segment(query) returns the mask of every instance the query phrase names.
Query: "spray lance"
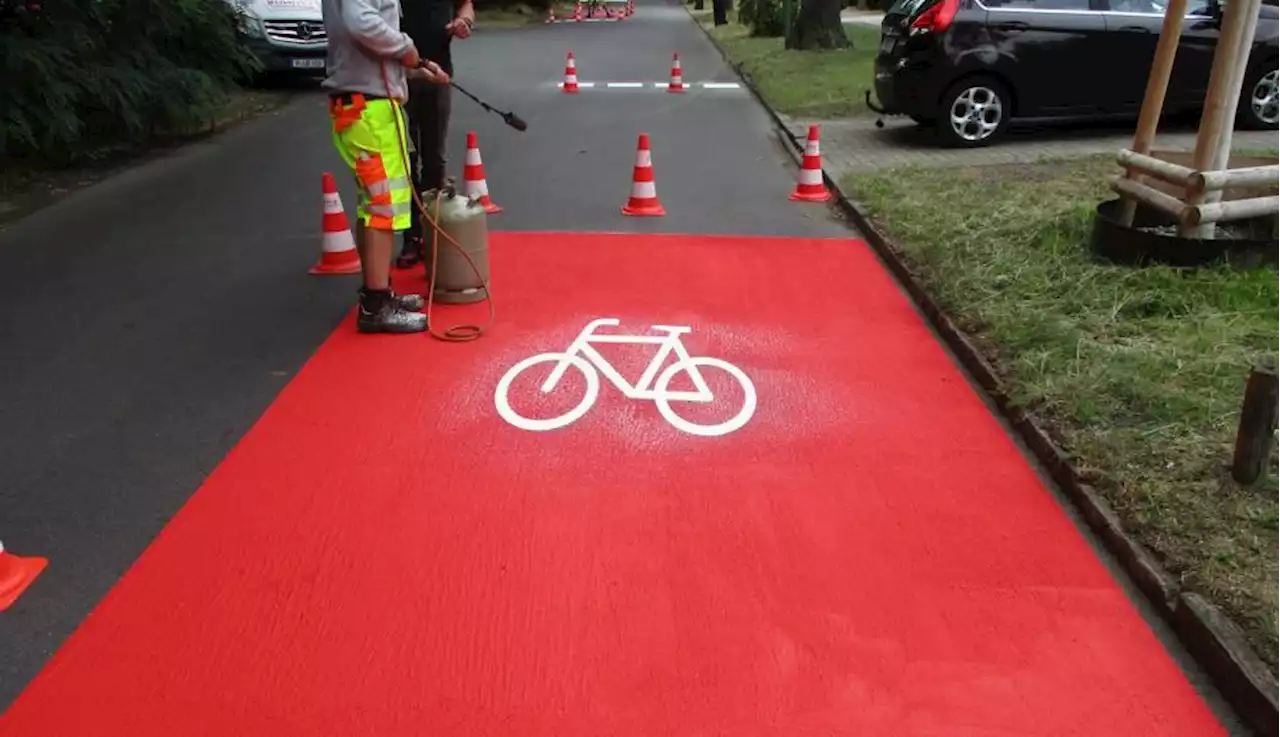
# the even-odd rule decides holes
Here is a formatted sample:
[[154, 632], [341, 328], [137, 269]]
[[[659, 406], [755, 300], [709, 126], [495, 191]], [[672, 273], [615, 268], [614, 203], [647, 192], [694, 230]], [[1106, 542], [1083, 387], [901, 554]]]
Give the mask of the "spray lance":
[[474, 101], [489, 112], [499, 115], [507, 125], [521, 132], [527, 131], [527, 124], [523, 119], [511, 112], [504, 112], [494, 108], [460, 86], [451, 80], [450, 85]]

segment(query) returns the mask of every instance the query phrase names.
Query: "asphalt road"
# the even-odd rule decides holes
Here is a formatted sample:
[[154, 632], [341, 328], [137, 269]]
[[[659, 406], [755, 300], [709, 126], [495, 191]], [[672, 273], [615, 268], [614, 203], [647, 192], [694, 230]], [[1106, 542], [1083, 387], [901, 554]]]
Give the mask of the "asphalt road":
[[[5, 315], [0, 332], [0, 539], [14, 553], [48, 556], [52, 564], [15, 607], [0, 617], [0, 712], [7, 706], [229, 451], [353, 306], [356, 278], [316, 278], [305, 273], [318, 256], [322, 171], [336, 171], [349, 214], [356, 201], [329, 140], [323, 95], [315, 91], [283, 110], [84, 190], [16, 224], [0, 236], [0, 293]], [[506, 209], [490, 221], [493, 229], [848, 236], [826, 207], [788, 202], [796, 171], [774, 139], [768, 118], [744, 89], [701, 89], [698, 82], [737, 80], [680, 6], [641, 0], [634, 17], [623, 23], [561, 24], [484, 32], [456, 45], [458, 82], [500, 108], [514, 110], [530, 124], [519, 134], [460, 95], [455, 97], [450, 172], [460, 177], [467, 129], [478, 133], [492, 197]], [[670, 214], [663, 218], [627, 218], [618, 213], [629, 192], [637, 135], [651, 135], [658, 194]], [[580, 81], [646, 81], [641, 89], [594, 87], [574, 96], [559, 92], [567, 50], [575, 51]], [[667, 81], [672, 52], [680, 52], [688, 93], [672, 96], [651, 83]]]

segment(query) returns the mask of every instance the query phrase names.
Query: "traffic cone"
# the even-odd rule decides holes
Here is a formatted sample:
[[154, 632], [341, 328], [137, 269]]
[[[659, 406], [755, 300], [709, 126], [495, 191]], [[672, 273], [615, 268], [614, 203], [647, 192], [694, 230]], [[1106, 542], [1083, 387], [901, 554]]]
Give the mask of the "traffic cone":
[[48, 565], [48, 559], [37, 557], [19, 557], [6, 552], [0, 542], [0, 612], [10, 607]]
[[819, 129], [817, 125], [810, 125], [801, 168], [799, 172], [796, 188], [789, 198], [794, 201], [823, 202], [828, 201], [832, 195], [824, 183], [819, 146]]
[[671, 72], [671, 76], [668, 88], [668, 92], [675, 93], [682, 93], [686, 91], [682, 81], [681, 64], [678, 52], [673, 53]]
[[562, 90], [566, 93], [577, 93], [579, 89], [578, 81], [576, 73], [576, 62], [572, 51], [568, 51], [566, 59], [565, 72], [565, 78]]
[[469, 131], [467, 135], [467, 148], [464, 165], [464, 193], [467, 197], [476, 201], [483, 206], [485, 212], [491, 214], [501, 212], [502, 208], [490, 200], [482, 161], [477, 141], [477, 134], [473, 131]]
[[656, 194], [656, 185], [652, 165], [649, 135], [642, 133], [639, 137], [635, 163], [633, 173], [633, 181], [629, 201], [621, 207], [622, 214], [634, 216], [662, 216], [666, 213]]
[[326, 171], [323, 175], [323, 223], [322, 248], [320, 260], [308, 271], [314, 275], [345, 275], [361, 273], [361, 262], [341, 201], [333, 175]]
[[573, 20], [579, 22], [583, 21], [583, 10], [582, 3], [578, 1], [575, 5], [573, 16]]
[[555, 9], [555, 2], [552, 2], [548, 8], [548, 14], [547, 18], [545, 22], [549, 24], [556, 22]]

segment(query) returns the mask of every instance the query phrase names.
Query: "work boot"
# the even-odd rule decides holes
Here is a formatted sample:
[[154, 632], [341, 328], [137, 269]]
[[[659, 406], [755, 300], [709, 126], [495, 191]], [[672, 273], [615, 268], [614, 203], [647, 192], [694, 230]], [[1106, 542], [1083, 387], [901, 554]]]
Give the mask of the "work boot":
[[400, 304], [401, 298], [397, 298], [391, 290], [370, 290], [361, 288], [357, 317], [357, 330], [362, 333], [410, 333], [421, 332], [427, 329], [426, 315], [407, 310]]
[[395, 262], [396, 267], [400, 269], [407, 269], [412, 267], [424, 260], [425, 256], [425, 243], [421, 236], [406, 235], [404, 238], [402, 249]]
[[401, 309], [412, 312], [419, 312], [425, 308], [425, 298], [421, 295], [414, 294], [400, 295], [395, 293], [393, 289], [389, 289], [393, 300]]

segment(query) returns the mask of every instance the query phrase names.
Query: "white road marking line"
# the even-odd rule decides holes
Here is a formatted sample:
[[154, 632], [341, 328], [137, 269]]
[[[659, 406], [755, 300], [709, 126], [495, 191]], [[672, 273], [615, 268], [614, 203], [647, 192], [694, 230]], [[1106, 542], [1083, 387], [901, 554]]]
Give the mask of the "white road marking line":
[[[741, 85], [737, 83], [713, 82], [703, 82], [701, 83], [682, 83], [685, 89], [700, 87], [704, 89], [740, 89]], [[605, 87], [615, 89], [636, 89], [645, 87], [646, 83], [640, 82], [608, 82], [603, 83]], [[656, 89], [669, 88], [669, 82], [652, 82], [652, 86]], [[579, 82], [578, 87], [583, 88], [591, 88], [596, 86], [597, 82]], [[559, 89], [564, 87], [564, 82], [559, 82], [555, 84]]]

